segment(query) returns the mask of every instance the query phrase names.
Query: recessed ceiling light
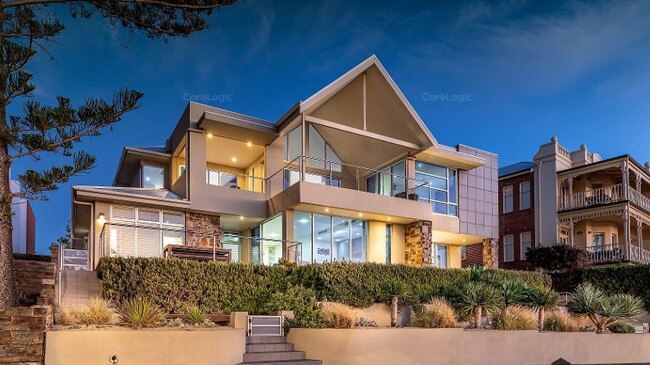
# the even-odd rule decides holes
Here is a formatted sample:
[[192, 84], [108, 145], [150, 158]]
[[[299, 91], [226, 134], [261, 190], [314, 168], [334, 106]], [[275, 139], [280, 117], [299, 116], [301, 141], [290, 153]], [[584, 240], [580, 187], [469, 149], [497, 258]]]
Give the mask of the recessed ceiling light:
[[388, 217], [387, 220], [389, 223], [391, 221], [391, 217]]
[[358, 216], [361, 217], [364, 215], [361, 213], [359, 213]]
[[231, 160], [232, 162], [236, 162], [237, 160], [237, 158], [236, 157], [232, 157]]
[[244, 216], [240, 216], [239, 218], [240, 220], [244, 220]]
[[325, 212], [329, 212], [329, 208], [325, 208]]
[[249, 141], [246, 143], [247, 147], [252, 147], [252, 143]]
[[212, 138], [213, 136], [213, 134], [212, 133], [208, 133], [207, 136], [208, 138]]

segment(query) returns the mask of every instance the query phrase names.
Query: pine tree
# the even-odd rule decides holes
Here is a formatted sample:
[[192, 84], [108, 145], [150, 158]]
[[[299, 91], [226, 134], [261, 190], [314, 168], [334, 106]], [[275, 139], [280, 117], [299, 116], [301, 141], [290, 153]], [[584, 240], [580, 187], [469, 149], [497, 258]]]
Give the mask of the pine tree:
[[[48, 54], [48, 46], [64, 29], [64, 24], [59, 20], [66, 11], [74, 19], [104, 18], [114, 26], [127, 28], [130, 32], [142, 31], [149, 38], [167, 40], [172, 37], [186, 37], [207, 27], [206, 17], [215, 9], [235, 3], [237, 0], [118, 0], [76, 1], [54, 0], [0, 0], [0, 57], [2, 61], [0, 68], [0, 308], [15, 306], [17, 302], [12, 246], [11, 200], [18, 196], [31, 199], [46, 199], [45, 192], [55, 190], [58, 184], [67, 182], [71, 177], [89, 170], [95, 165], [95, 158], [87, 152], [74, 150], [75, 144], [85, 137], [98, 136], [102, 129], [119, 121], [127, 113], [137, 108], [143, 94], [130, 89], [124, 89], [117, 92], [110, 101], [90, 97], [77, 107], [68, 98], [58, 97], [55, 105], [44, 105], [30, 98], [35, 89], [32, 74], [27, 71], [26, 66], [39, 51]], [[16, 194], [10, 191], [9, 173], [13, 160], [21, 158], [30, 158], [36, 161], [45, 153], [60, 155], [70, 161], [66, 163], [40, 170], [29, 169], [18, 177], [24, 189]], [[11, 102], [22, 102], [22, 112], [18, 115], [9, 115], [7, 111]]]

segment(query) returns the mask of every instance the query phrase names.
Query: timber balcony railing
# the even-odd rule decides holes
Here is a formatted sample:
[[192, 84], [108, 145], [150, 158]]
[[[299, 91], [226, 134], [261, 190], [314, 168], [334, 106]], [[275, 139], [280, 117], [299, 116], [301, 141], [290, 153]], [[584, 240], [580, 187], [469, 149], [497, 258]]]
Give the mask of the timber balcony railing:
[[629, 201], [645, 211], [650, 213], [650, 199], [635, 189], [630, 186], [627, 187], [627, 198], [624, 184], [617, 184], [594, 189], [589, 191], [575, 192], [572, 194], [560, 195], [558, 198], [558, 211], [561, 211], [595, 206], [624, 201]]
[[650, 263], [650, 251], [636, 245], [622, 243], [620, 244], [611, 244], [599, 246], [590, 246], [585, 249], [588, 253], [589, 259], [592, 264], [603, 264], [621, 262], [630, 262], [644, 264]]

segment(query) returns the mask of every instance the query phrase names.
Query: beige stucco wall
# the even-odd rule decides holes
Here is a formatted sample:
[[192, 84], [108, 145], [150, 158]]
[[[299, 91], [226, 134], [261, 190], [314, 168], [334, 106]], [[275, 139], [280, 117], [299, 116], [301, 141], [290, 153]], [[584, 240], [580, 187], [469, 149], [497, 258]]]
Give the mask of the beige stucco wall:
[[461, 246], [455, 245], [448, 245], [448, 267], [451, 268], [461, 268]]
[[394, 224], [392, 225], [391, 244], [391, 264], [401, 264], [405, 263], [405, 230], [403, 225]]
[[86, 331], [48, 331], [46, 337], [45, 364], [50, 365], [89, 365], [110, 364], [109, 357], [116, 354], [119, 359], [118, 364], [161, 364], [172, 365], [176, 364], [209, 365], [232, 365], [242, 361], [245, 350], [245, 330], [219, 329], [216, 330], [187, 331], [179, 330], [124, 330], [104, 331], [100, 330]]
[[377, 221], [368, 221], [368, 237], [367, 260], [369, 262], [382, 263], [386, 263], [386, 223]]
[[295, 344], [296, 350], [306, 351], [308, 358], [323, 360], [323, 365], [359, 365], [372, 364], [376, 365], [411, 364], [444, 365], [467, 365], [516, 364], [520, 365], [549, 364], [561, 357], [572, 363], [584, 364], [595, 363], [638, 363], [650, 361], [650, 335], [622, 334], [598, 335], [591, 333], [567, 333], [527, 331], [502, 331], [450, 329], [386, 328], [374, 328], [359, 330], [312, 329], [292, 329], [289, 334], [289, 340]]

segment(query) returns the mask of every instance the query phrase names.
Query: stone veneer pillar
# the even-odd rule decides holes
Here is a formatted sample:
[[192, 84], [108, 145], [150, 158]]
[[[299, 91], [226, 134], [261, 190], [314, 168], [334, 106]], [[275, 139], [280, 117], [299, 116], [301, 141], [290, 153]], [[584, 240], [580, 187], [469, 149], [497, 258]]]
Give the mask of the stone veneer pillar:
[[213, 240], [216, 240], [217, 247], [220, 247], [222, 232], [220, 224], [220, 216], [216, 215], [211, 215], [196, 213], [185, 213], [186, 244], [187, 246], [200, 247], [213, 247]]
[[488, 268], [498, 268], [498, 241], [494, 239], [484, 239], [483, 242], [483, 267]]
[[432, 238], [431, 234], [432, 226], [432, 221], [418, 221], [405, 226], [405, 262], [410, 265], [419, 266], [432, 264]]

